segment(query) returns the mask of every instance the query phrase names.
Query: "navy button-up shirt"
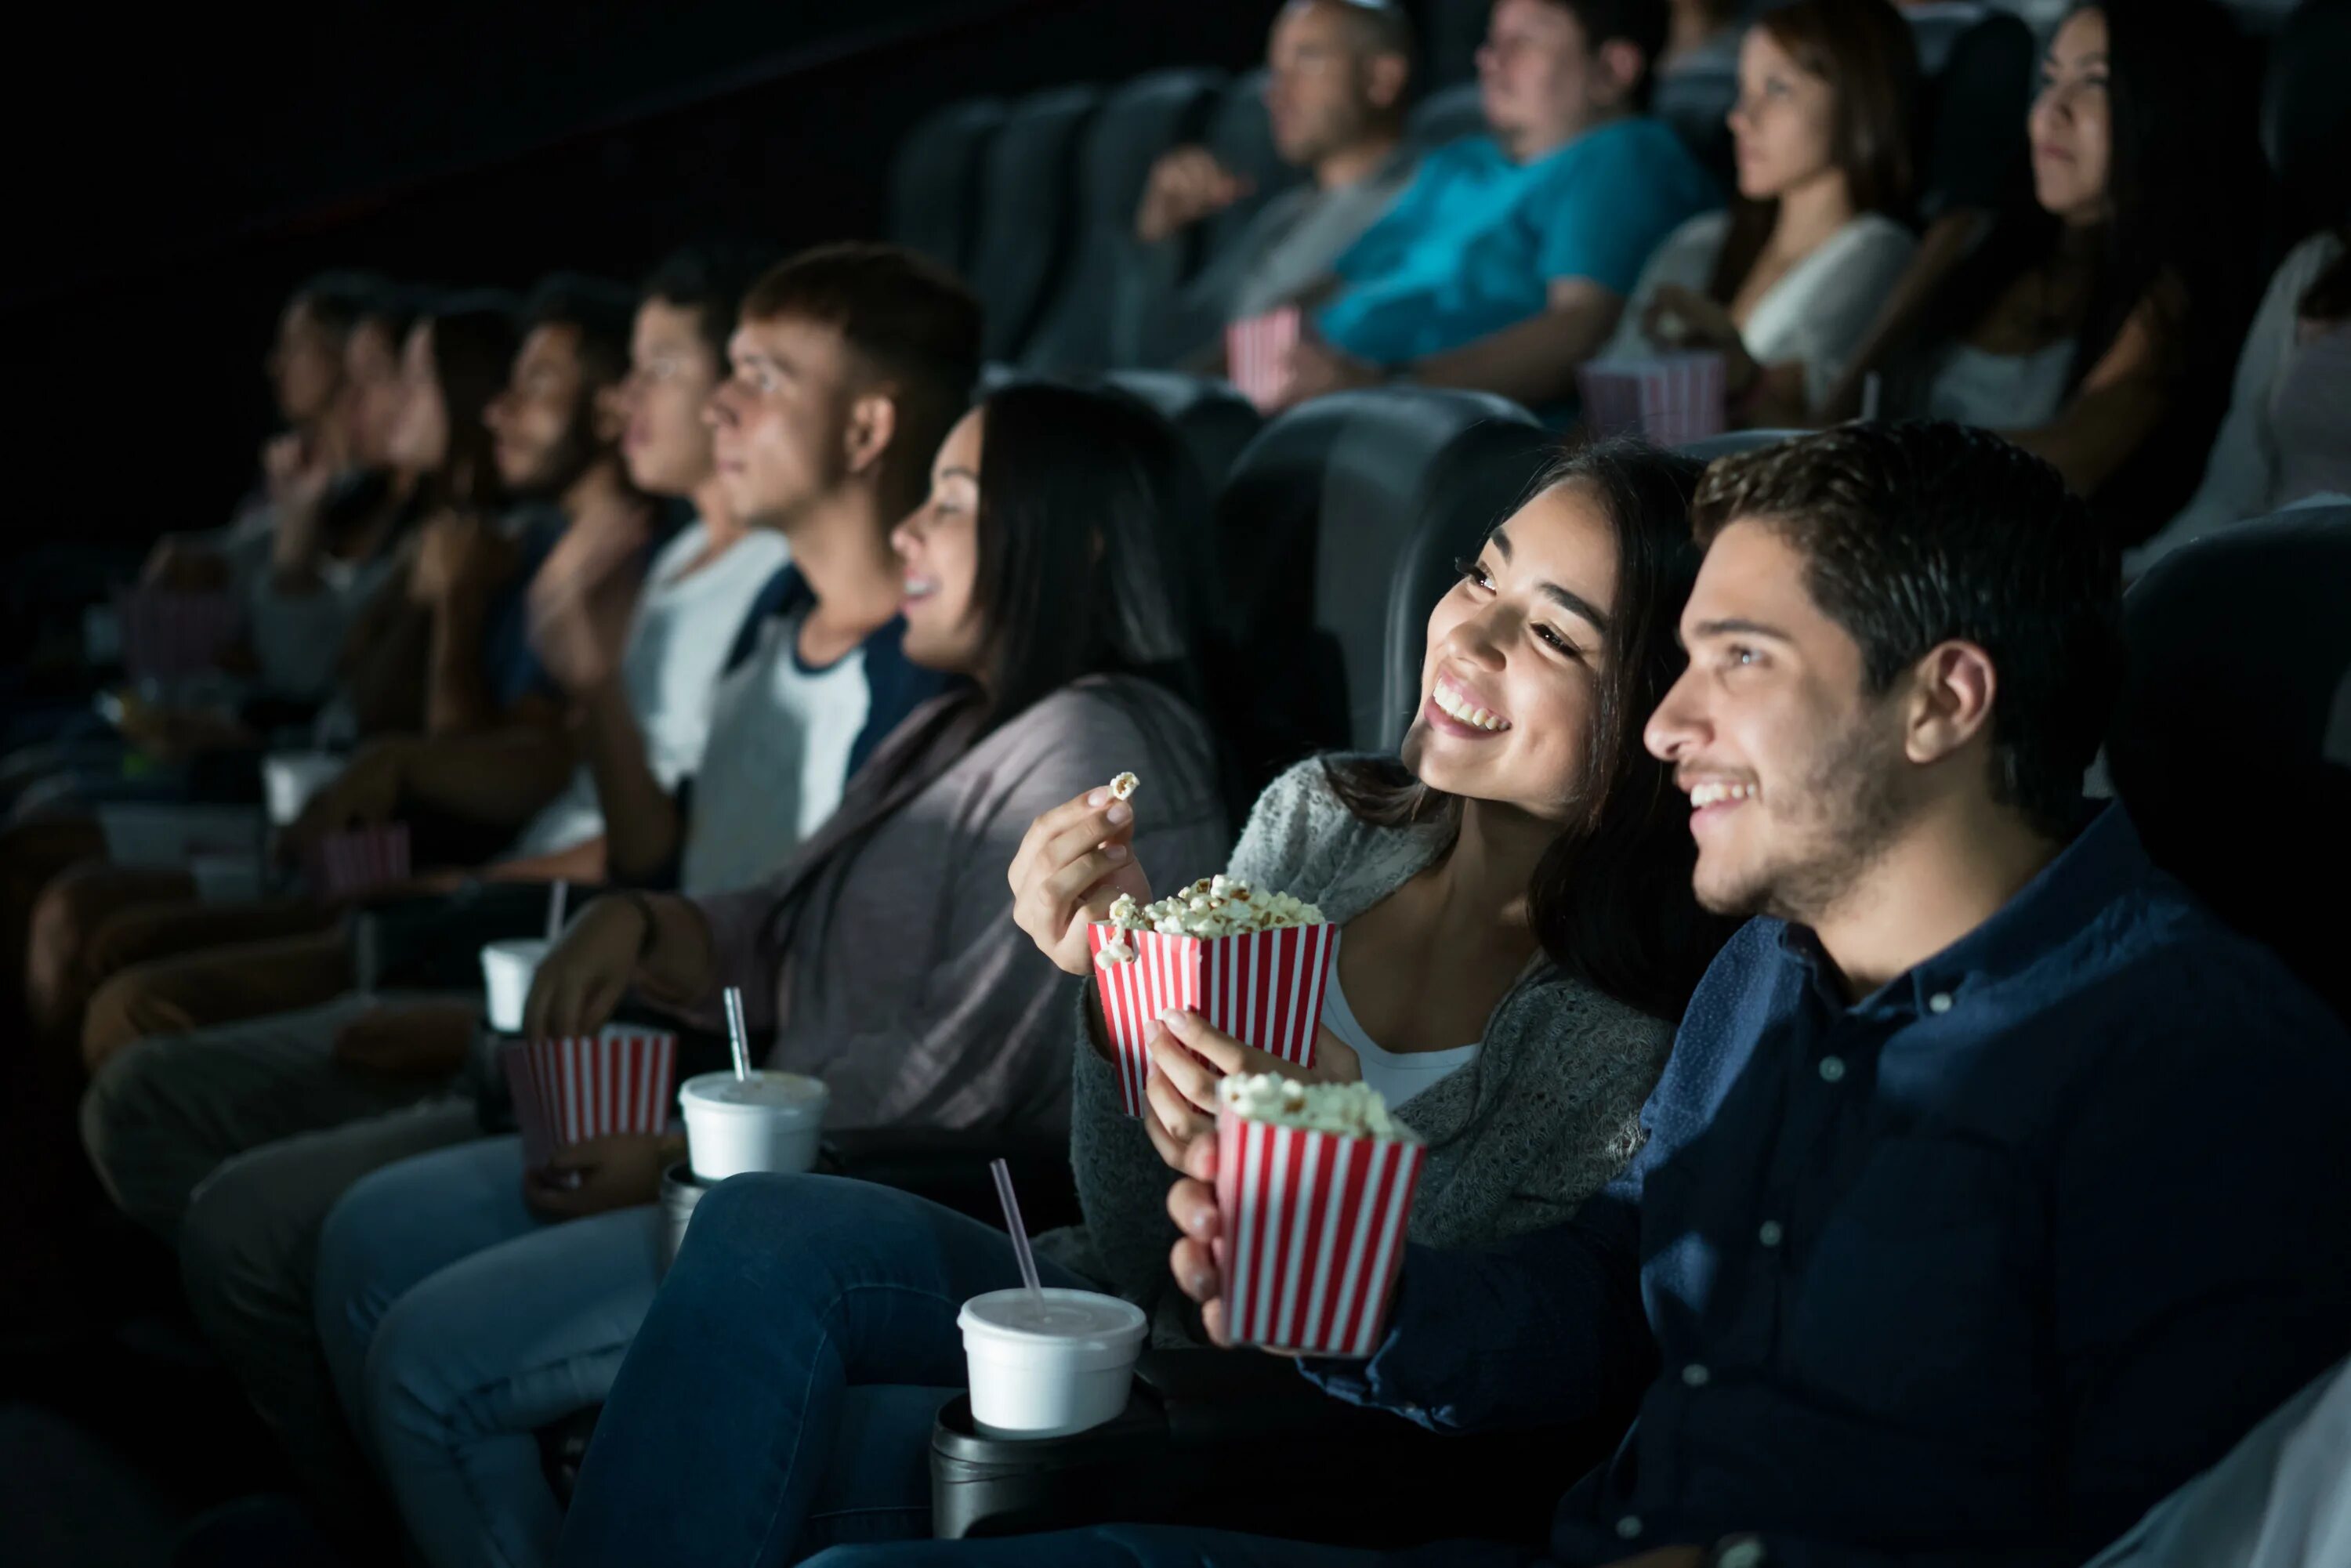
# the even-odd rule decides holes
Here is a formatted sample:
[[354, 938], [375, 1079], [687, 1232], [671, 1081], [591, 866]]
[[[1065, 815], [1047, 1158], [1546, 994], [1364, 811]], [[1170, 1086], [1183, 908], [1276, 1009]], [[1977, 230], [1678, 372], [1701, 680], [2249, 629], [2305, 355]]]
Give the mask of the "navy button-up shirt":
[[1742, 928], [1702, 982], [1645, 1117], [1649, 1142], [1625, 1175], [1566, 1226], [1474, 1252], [1409, 1251], [1388, 1338], [1369, 1363], [1309, 1369], [1331, 1391], [1447, 1430], [1542, 1424], [1638, 1407], [1635, 1424], [1613, 1461], [1575, 1486], [1558, 1511], [1552, 1550], [1578, 1565], [1755, 1531], [1764, 1563], [1843, 1568], [1892, 1562], [2009, 1565], [2078, 1563], [2351, 1346], [2351, 1038], [2273, 956], [2224, 927], [2147, 862], [2124, 810], [2110, 807], [1990, 922], [1874, 995], [1850, 1005], [1810, 931], [1763, 919]]

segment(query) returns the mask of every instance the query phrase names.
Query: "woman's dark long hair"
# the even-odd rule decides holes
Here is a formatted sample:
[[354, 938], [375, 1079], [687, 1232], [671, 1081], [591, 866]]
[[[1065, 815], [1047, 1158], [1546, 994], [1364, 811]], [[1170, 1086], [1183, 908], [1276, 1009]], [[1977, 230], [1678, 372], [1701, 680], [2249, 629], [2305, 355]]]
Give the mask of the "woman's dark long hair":
[[[1642, 729], [1685, 667], [1676, 631], [1700, 559], [1688, 523], [1690, 503], [1705, 465], [1635, 441], [1606, 441], [1564, 454], [1536, 483], [1530, 496], [1571, 484], [1593, 499], [1613, 528], [1619, 563], [1614, 606], [1603, 641], [1602, 678], [1585, 743], [1586, 770], [1571, 820], [1531, 871], [1531, 914], [1535, 936], [1552, 962], [1614, 998], [1660, 1019], [1678, 1020], [1695, 987], [1736, 924], [1702, 912], [1692, 893], [1696, 853], [1686, 797], [1674, 786], [1669, 768], [1645, 749]], [[1418, 783], [1394, 759], [1332, 758], [1325, 768], [1335, 791], [1359, 819], [1383, 827], [1444, 821], [1458, 832], [1464, 802]]]
[[[2064, 388], [2070, 397], [2115, 342], [2136, 310], [2151, 310], [2171, 394], [2171, 411], [2127, 470], [2100, 492], [2099, 508], [2140, 535], [2170, 515], [2196, 477], [2229, 390], [2233, 363], [2253, 301], [2254, 204], [2263, 186], [2245, 46], [2238, 30], [2210, 0], [2086, 0], [2068, 15], [2098, 11], [2109, 32], [2110, 216], [2095, 233], [2094, 273]], [[1925, 348], [1964, 339], [2018, 278], [2052, 259], [2066, 238], [2061, 221], [2032, 201], [2002, 214], [1934, 307], [1923, 314], [1917, 341]]]
[[[1913, 30], [1887, 0], [1796, 0], [1761, 14], [1751, 26], [1766, 32], [1802, 69], [1826, 81], [1834, 94], [1830, 159], [1844, 177], [1854, 211], [1907, 219], [1913, 198], [1917, 166], [1911, 144], [1911, 117], [1919, 95], [1919, 69]], [[1769, 239], [1780, 211], [1778, 200], [1751, 200], [1734, 194], [1729, 226], [1708, 289], [1714, 300], [1726, 306], [1736, 297]]]
[[441, 468], [421, 486], [431, 504], [494, 508], [504, 497], [484, 415], [489, 403], [508, 381], [518, 342], [514, 303], [504, 295], [468, 292], [434, 301], [419, 314], [414, 330], [431, 330], [436, 382], [444, 404], [449, 444]]
[[984, 399], [977, 527], [979, 549], [973, 606], [985, 629], [981, 678], [914, 715], [883, 747], [836, 817], [798, 862], [775, 928], [788, 944], [812, 889], [827, 881], [836, 897], [847, 881], [841, 873], [880, 825], [979, 742], [1047, 697], [1088, 677], [1129, 676], [1160, 687], [1207, 722], [1205, 735], [1177, 732], [1165, 721], [1165, 706], [1135, 701], [1112, 685], [1098, 689], [1130, 716], [1155, 757], [1191, 756], [1204, 799], [1167, 802], [1178, 813], [1215, 804], [1219, 732], [1207, 710], [1199, 669], [1209, 575], [1206, 484], [1170, 424], [1128, 394], [1040, 382], [1013, 384]]

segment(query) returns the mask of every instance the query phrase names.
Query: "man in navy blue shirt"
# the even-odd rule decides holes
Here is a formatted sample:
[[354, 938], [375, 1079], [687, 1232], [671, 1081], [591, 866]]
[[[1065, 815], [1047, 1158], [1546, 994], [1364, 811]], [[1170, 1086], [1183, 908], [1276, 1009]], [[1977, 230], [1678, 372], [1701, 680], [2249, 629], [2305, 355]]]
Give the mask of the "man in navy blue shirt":
[[[2221, 925], [2147, 861], [2121, 807], [2092, 812], [2078, 792], [2116, 686], [2116, 566], [2052, 468], [1980, 431], [1920, 424], [1844, 427], [1715, 465], [1696, 508], [1708, 556], [1681, 623], [1692, 662], [1646, 729], [1691, 799], [1701, 902], [1753, 916], [1701, 984], [1645, 1118], [1648, 1142], [1623, 1176], [1566, 1226], [1470, 1253], [1409, 1249], [1384, 1343], [1367, 1362], [1308, 1366], [1330, 1392], [1444, 1431], [1543, 1425], [1625, 1412], [1637, 1418], [1614, 1459], [1573, 1486], [1556, 1512], [1549, 1559], [1575, 1565], [1870, 1568], [1903, 1563], [2031, 1568], [2082, 1562], [2344, 1352], [2351, 1329], [2351, 1039], [2271, 954]], [[1002, 1543], [1007, 1563], [1353, 1566], [1374, 1554], [1203, 1531], [1108, 1528]], [[1222, 1331], [1212, 1263], [1214, 1140], [1202, 1140], [1171, 1197], [1176, 1277]], [[1465, 1542], [1426, 1550], [1430, 1562], [1523, 1563], [1527, 1549]], [[827, 1556], [826, 1566], [929, 1560], [916, 1548]], [[936, 1543], [950, 1562], [994, 1561], [981, 1543]]]

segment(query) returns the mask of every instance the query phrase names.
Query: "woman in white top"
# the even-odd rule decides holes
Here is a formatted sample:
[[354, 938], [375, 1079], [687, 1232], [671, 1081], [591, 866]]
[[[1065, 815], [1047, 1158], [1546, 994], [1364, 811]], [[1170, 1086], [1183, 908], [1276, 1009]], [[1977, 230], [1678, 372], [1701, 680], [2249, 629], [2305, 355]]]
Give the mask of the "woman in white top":
[[2238, 521], [2259, 517], [2322, 496], [2351, 494], [2351, 226], [2315, 234], [2291, 251], [2273, 277], [2239, 358], [2229, 413], [2214, 442], [2198, 493], [2158, 536], [2126, 559], [2134, 575], [2173, 549]]
[[1895, 216], [1908, 204], [1913, 167], [1907, 119], [1917, 76], [1911, 31], [1886, 0], [1797, 0], [1766, 15], [1748, 29], [1740, 49], [1739, 96], [1728, 118], [1736, 143], [1739, 198], [1729, 209], [1692, 218], [1667, 239], [1648, 262], [1605, 359], [1634, 359], [1658, 348], [1713, 348], [1723, 351], [1733, 425], [1783, 426], [1806, 423], [1826, 399], [1912, 254], [1915, 237]]

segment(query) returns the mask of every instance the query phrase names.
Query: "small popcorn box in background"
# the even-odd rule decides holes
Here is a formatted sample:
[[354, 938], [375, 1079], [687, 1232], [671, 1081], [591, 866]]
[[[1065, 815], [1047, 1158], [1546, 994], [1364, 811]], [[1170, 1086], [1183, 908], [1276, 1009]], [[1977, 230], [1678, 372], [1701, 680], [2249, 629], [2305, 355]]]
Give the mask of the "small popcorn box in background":
[[500, 1064], [509, 1088], [528, 1169], [541, 1169], [556, 1151], [591, 1138], [625, 1134], [659, 1134], [668, 1124], [675, 1070], [676, 1035], [614, 1026], [594, 1035], [506, 1043], [499, 1051]]
[[1227, 331], [1227, 378], [1260, 411], [1270, 412], [1287, 392], [1290, 377], [1288, 363], [1289, 351], [1301, 340], [1301, 313], [1296, 306], [1287, 306], [1228, 325]]
[[1323, 1356], [1364, 1358], [1377, 1349], [1404, 1251], [1405, 1233], [1426, 1150], [1414, 1140], [1323, 1132], [1238, 1114], [1228, 1103], [1219, 1113], [1217, 1192], [1221, 1226], [1215, 1247], [1228, 1333], [1238, 1343]]
[[219, 653], [241, 633], [245, 608], [235, 596], [225, 592], [197, 592], [146, 588], [119, 590], [114, 600], [116, 631], [125, 672], [136, 680], [171, 680], [214, 669]]
[[383, 886], [405, 881], [411, 874], [410, 831], [405, 823], [389, 823], [331, 833], [321, 839], [308, 858], [305, 873], [313, 895], [324, 902], [338, 902], [359, 897]]
[[[1169, 1007], [1196, 1010], [1217, 1030], [1287, 1062], [1312, 1066], [1326, 982], [1340, 939], [1337, 926], [1322, 923], [1208, 938], [1124, 930], [1106, 921], [1090, 926], [1098, 991], [1114, 1045], [1125, 1108], [1133, 1116], [1144, 1114], [1149, 1042], [1161, 1031], [1159, 1014]], [[1131, 960], [1104, 959], [1104, 949], [1121, 942], [1135, 955]]]
[[1584, 424], [1595, 435], [1636, 435], [1667, 448], [1721, 433], [1726, 427], [1724, 361], [1719, 351], [1699, 350], [1585, 364], [1577, 374]]

